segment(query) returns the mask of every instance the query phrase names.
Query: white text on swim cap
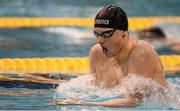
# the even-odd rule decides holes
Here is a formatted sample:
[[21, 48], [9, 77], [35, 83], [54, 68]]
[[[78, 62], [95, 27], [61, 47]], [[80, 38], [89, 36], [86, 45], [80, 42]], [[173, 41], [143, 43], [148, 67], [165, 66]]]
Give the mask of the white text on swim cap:
[[96, 21], [95, 19], [95, 24], [103, 24], [108, 25], [109, 24], [109, 20], [97, 19]]

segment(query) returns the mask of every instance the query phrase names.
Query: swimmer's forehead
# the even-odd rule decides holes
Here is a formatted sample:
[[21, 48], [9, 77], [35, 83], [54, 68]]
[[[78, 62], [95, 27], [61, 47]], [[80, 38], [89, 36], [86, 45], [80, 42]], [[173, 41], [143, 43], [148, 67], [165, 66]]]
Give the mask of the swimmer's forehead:
[[102, 32], [110, 30], [115, 30], [112, 28], [106, 28], [96, 27], [95, 26], [94, 31], [98, 32]]

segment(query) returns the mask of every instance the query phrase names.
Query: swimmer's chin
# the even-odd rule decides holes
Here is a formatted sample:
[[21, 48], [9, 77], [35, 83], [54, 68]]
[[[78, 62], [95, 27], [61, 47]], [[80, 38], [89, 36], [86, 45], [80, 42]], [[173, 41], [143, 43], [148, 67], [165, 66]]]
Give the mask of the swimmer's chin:
[[104, 56], [107, 58], [109, 58], [115, 56], [114, 54], [110, 53], [110, 52], [107, 48], [107, 51], [103, 51]]
[[108, 58], [114, 57], [118, 56], [119, 53], [104, 53], [104, 55]]

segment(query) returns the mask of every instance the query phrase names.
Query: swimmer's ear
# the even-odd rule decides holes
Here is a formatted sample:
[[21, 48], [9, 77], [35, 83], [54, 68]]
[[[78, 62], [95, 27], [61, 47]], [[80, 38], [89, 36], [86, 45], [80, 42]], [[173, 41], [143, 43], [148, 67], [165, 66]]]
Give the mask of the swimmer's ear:
[[129, 32], [128, 34], [128, 31], [123, 31], [122, 39], [123, 38], [125, 37], [128, 36]]

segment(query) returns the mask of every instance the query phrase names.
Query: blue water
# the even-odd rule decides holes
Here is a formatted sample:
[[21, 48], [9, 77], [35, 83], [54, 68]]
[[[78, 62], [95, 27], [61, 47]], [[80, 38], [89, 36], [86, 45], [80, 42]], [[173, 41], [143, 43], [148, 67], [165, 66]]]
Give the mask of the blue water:
[[[30, 92], [32, 91], [37, 92], [39, 92], [35, 94], [23, 95], [0, 95], [0, 109], [3, 110], [59, 110], [63, 109], [72, 110], [83, 110], [81, 109], [88, 110], [124, 110], [122, 109], [130, 110], [134, 109], [139, 110], [147, 110], [145, 109], [152, 110], [154, 109], [159, 110], [166, 109], [166, 110], [171, 108], [169, 107], [162, 108], [164, 107], [160, 106], [162, 107], [158, 107], [158, 104], [150, 106], [140, 106], [133, 108], [111, 108], [99, 106], [88, 106], [70, 105], [59, 105], [53, 106], [52, 103], [54, 99], [54, 96], [59, 94], [53, 89], [56, 88], [52, 86], [50, 89], [45, 88], [47, 87], [37, 88], [42, 86], [42, 84], [36, 84], [36, 86], [34, 86], [34, 89], [32, 89], [24, 85], [24, 83], [22, 84], [17, 84], [16, 87], [8, 88], [6, 88], [2, 86], [0, 87], [0, 91], [11, 91], [9, 92], [15, 91]], [[179, 76], [168, 75], [166, 78], [167, 78], [167, 80], [173, 83], [180, 84], [179, 77]], [[100, 98], [102, 99], [93, 100], [95, 101], [99, 101], [108, 100], [111, 98]], [[32, 83], [25, 83], [30, 85]], [[112, 97], [112, 98], [116, 98], [117, 97]], [[88, 101], [92, 101], [90, 100], [85, 100]]]
[[131, 0], [90, 0], [92, 1], [86, 0], [1, 0], [0, 3], [0, 16], [24, 16], [43, 17], [41, 16], [48, 17], [94, 17], [94, 16], [99, 8], [103, 6], [110, 5], [116, 5], [120, 6], [126, 11], [129, 16], [169, 16], [180, 15], [179, 7], [180, 1], [178, 0], [137, 0], [139, 1]]
[[[54, 33], [50, 33], [46, 31], [42, 28], [20, 28], [18, 29], [0, 29], [0, 53], [1, 51], [0, 56], [1, 58], [8, 57], [51, 57], [78, 56], [87, 56], [90, 48], [90, 46], [95, 42], [91, 39], [85, 39], [81, 40], [81, 39], [64, 35], [60, 31], [58, 34]], [[68, 28], [65, 29], [68, 30]], [[77, 29], [80, 30], [82, 29]]]
[[[8, 29], [0, 28], [0, 58], [33, 57], [65, 57], [69, 56], [71, 57], [88, 56], [89, 51], [90, 47], [94, 44], [96, 39], [92, 34], [93, 30], [92, 28], [74, 27], [43, 27], [39, 28], [28, 28]], [[88, 17], [93, 18], [100, 7], [112, 4], [120, 6], [127, 12], [128, 16], [180, 16], [179, 6], [180, 2], [179, 0], [137, 0], [139, 1], [131, 0], [90, 0], [49, 0], [0, 0], [0, 16], [13, 17], [15, 16], [20, 17]], [[96, 110], [100, 109], [105, 110], [118, 110], [124, 108], [111, 108], [88, 106], [74, 106], [76, 105], [68, 106], [61, 105], [57, 106], [52, 106], [53, 97], [56, 93], [53, 89], [59, 85], [35, 83], [20, 82], [18, 81], [13, 82], [0, 81], [0, 91], [21, 91], [28, 92], [30, 91], [41, 92], [37, 94], [23, 96], [21, 95], [17, 96], [13, 95], [0, 95], [0, 110], [30, 110], [28, 109], [37, 110], [53, 110], [67, 109], [71, 110], [76, 109], [83, 109]], [[161, 23], [155, 25], [162, 27], [162, 28], [168, 36], [172, 36], [178, 38], [180, 34], [179, 32], [180, 24], [168, 23], [159, 24]], [[179, 75], [175, 76], [167, 76], [168, 81], [178, 84], [179, 87], [180, 83], [180, 79]], [[176, 54], [176, 53], [168, 49], [158, 49], [158, 54]], [[156, 105], [151, 109], [157, 109]], [[144, 108], [138, 108], [141, 109], [146, 109]], [[87, 37], [87, 33], [89, 36]]]

